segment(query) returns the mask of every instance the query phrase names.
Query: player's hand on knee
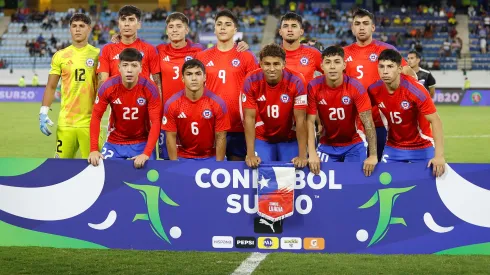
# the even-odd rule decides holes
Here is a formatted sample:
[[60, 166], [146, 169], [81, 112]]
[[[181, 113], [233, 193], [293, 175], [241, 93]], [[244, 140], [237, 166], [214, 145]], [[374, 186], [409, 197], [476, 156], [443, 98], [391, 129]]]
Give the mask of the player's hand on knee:
[[316, 153], [316, 151], [314, 154], [310, 154], [309, 159], [308, 157], [308, 161], [309, 167], [311, 172], [317, 175], [320, 173], [320, 159]]
[[433, 176], [439, 177], [443, 175], [445, 171], [445, 166], [446, 162], [443, 156], [436, 156], [430, 160], [427, 167], [433, 166]]
[[134, 167], [138, 169], [142, 168], [146, 162], [149, 158], [150, 157], [145, 154], [141, 154], [137, 156], [130, 159], [134, 160]]
[[375, 154], [374, 156], [370, 156], [367, 158], [366, 159], [363, 164], [363, 171], [366, 177], [367, 176], [371, 176], [372, 172], [373, 172], [375, 167], [378, 162], [377, 156]]
[[98, 151], [91, 151], [88, 158], [88, 163], [94, 166], [98, 166], [99, 164], [100, 159], [104, 158], [103, 157], [103, 155]]
[[308, 163], [308, 159], [305, 157], [299, 157], [299, 156], [292, 159], [292, 163], [294, 164], [295, 168], [304, 168]]
[[248, 156], [247, 154], [245, 161], [247, 165], [248, 166], [254, 169], [258, 167], [261, 162], [261, 161], [260, 157], [256, 156]]

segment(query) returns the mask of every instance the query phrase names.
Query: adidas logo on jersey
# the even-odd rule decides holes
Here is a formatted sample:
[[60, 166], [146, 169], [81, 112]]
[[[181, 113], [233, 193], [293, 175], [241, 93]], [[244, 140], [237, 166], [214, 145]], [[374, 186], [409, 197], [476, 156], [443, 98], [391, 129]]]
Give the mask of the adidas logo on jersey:
[[181, 112], [178, 116], [178, 118], [187, 118], [184, 112]]
[[256, 100], [258, 101], [266, 101], [266, 99], [265, 95], [263, 95]]
[[121, 100], [118, 98], [112, 102], [114, 103], [112, 104], [122, 104]]
[[165, 56], [167, 57], [163, 58], [163, 61], [165, 61], [169, 62], [170, 60], [169, 56]]
[[353, 59], [352, 56], [349, 56], [346, 60], [346, 62], [350, 62], [354, 60]]
[[383, 102], [382, 102], [378, 104], [378, 107], [381, 108], [386, 108]]
[[320, 105], [327, 105], [327, 101], [326, 103], [325, 99], [323, 99], [317, 103]]
[[118, 54], [111, 59], [115, 60], [119, 60], [119, 54]]
[[211, 61], [207, 63], [206, 66], [210, 66], [208, 67], [213, 66], [214, 66], [214, 65], [213, 61]]

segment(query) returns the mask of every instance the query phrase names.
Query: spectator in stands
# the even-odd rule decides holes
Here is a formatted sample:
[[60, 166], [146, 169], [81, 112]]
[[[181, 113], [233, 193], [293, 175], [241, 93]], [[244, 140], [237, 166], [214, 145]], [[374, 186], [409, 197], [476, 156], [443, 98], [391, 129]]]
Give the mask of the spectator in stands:
[[406, 27], [407, 26], [411, 25], [412, 21], [410, 17], [408, 15], [403, 19], [403, 23]]
[[380, 38], [381, 41], [387, 43], [388, 41], [388, 35], [387, 37], [386, 33], [382, 33], [381, 37]]
[[252, 38], [252, 44], [254, 44], [255, 45], [260, 43], [258, 36], [254, 34]]
[[384, 27], [389, 27], [391, 25], [391, 21], [390, 21], [389, 17], [383, 17], [381, 22], [381, 26]]
[[37, 73], [36, 75], [35, 73], [32, 79], [32, 85], [33, 87], [37, 87], [39, 85], [39, 81]]
[[446, 14], [444, 8], [441, 7], [439, 11], [439, 17], [446, 17]]
[[394, 25], [399, 26], [403, 23], [402, 22], [401, 19], [399, 15], [396, 15], [394, 19], [393, 20]]
[[54, 35], [53, 33], [50, 39], [50, 42], [52, 46], [55, 46], [57, 42], [57, 40]]
[[21, 28], [21, 32], [19, 33], [23, 34], [27, 34], [28, 32], [28, 28], [25, 23], [24, 23]]
[[441, 47], [441, 57], [445, 56], [446, 57], [450, 56], [451, 54], [451, 44], [447, 38], [443, 43]]
[[487, 42], [486, 38], [480, 38], [480, 51], [482, 54], [486, 54], [487, 52]]
[[432, 70], [440, 70], [440, 62], [437, 58], [436, 61], [435, 59], [432, 66]]
[[452, 53], [457, 55], [458, 59], [459, 58], [461, 57], [461, 53], [462, 45], [459, 40], [461, 39], [458, 37], [452, 40], [451, 49]]
[[20, 87], [24, 87], [26, 86], [25, 81], [25, 76], [24, 78], [23, 74], [19, 80], [19, 82], [18, 86]]
[[407, 12], [407, 8], [403, 5], [401, 6], [401, 10], [400, 10], [402, 14], [405, 14]]
[[418, 39], [417, 39], [415, 44], [414, 47], [415, 51], [419, 52], [420, 53], [424, 52], [423, 51], [423, 46], [420, 40]]
[[470, 5], [468, 8], [468, 16], [471, 17], [475, 17], [476, 15], [476, 11], [473, 6], [474, 5]]
[[486, 15], [484, 19], [484, 26], [488, 28], [489, 26], [490, 28], [490, 16], [488, 15]]
[[457, 21], [455, 17], [451, 17], [448, 19], [448, 23], [450, 26], [454, 26], [453, 27], [457, 25]]

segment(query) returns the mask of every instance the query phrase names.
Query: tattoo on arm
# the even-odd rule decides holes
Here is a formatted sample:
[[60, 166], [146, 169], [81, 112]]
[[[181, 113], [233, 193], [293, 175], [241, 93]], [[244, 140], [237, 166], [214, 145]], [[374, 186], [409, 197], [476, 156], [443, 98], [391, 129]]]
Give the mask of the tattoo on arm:
[[369, 147], [369, 155], [372, 156], [376, 156], [377, 154], [377, 141], [376, 132], [372, 116], [371, 110], [369, 110], [360, 113], [360, 118], [364, 126], [368, 143]]
[[152, 75], [152, 79], [153, 79], [155, 84], [159, 90], [160, 96], [162, 95], [162, 91], [161, 76], [159, 72], [158, 74], [154, 74]]

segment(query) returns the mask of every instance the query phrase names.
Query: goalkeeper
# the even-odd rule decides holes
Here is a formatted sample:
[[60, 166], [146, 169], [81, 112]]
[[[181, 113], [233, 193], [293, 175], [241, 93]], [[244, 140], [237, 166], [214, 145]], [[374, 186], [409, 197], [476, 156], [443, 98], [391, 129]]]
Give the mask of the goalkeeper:
[[54, 123], [48, 118], [48, 112], [53, 101], [56, 88], [61, 77], [61, 105], [56, 133], [57, 139], [55, 158], [74, 158], [79, 148], [82, 158], [88, 158], [90, 151], [90, 134], [89, 134], [91, 114], [96, 93], [96, 70], [98, 61], [98, 57], [100, 50], [88, 44], [88, 38], [91, 31], [91, 20], [87, 15], [78, 13], [72, 16], [69, 22], [69, 26], [73, 44], [59, 51], [53, 56], [47, 84], [45, 91], [39, 116], [41, 132], [47, 136], [51, 135], [51, 131], [48, 126], [53, 126]]

